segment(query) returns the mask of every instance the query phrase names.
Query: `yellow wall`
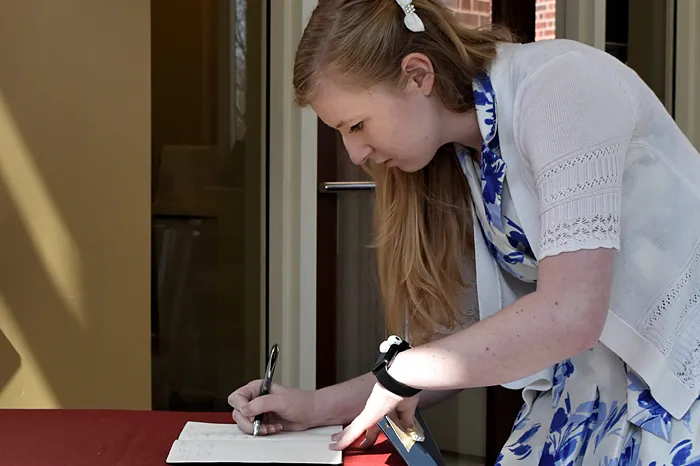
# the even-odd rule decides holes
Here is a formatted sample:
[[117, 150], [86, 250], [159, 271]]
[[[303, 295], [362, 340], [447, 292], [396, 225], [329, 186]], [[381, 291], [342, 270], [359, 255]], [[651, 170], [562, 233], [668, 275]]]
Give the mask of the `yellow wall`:
[[141, 0], [0, 0], [0, 251], [0, 407], [57, 407], [150, 408], [150, 374], [150, 33], [149, 2]]

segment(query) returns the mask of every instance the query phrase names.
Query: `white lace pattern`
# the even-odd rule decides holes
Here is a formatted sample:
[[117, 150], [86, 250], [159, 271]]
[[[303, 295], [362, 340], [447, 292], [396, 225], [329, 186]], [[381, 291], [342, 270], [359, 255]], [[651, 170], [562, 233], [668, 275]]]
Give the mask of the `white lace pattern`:
[[621, 189], [625, 144], [620, 141], [611, 141], [603, 145], [561, 158], [541, 169], [536, 178], [536, 184], [540, 201], [541, 223], [540, 246], [540, 258], [564, 252], [600, 247], [619, 248], [620, 228], [620, 209]]

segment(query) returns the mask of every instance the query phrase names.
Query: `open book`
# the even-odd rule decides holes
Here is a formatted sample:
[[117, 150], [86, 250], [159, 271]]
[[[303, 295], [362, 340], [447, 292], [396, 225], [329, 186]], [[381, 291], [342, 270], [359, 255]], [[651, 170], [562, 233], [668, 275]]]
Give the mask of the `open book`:
[[331, 435], [342, 430], [342, 426], [321, 427], [300, 432], [282, 432], [272, 435], [254, 437], [243, 432], [234, 424], [226, 424], [187, 422], [179, 437], [173, 444], [166, 461], [170, 464], [179, 463], [284, 463], [311, 464], [342, 464], [342, 452], [329, 450], [329, 446], [332, 442]]

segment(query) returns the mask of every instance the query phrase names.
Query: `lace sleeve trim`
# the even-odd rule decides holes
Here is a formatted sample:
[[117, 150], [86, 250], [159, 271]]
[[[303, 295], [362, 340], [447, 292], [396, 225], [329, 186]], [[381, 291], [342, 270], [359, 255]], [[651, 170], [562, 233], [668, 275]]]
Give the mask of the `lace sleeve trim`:
[[609, 142], [581, 153], [559, 158], [552, 163], [542, 168], [535, 179], [540, 201], [541, 232], [540, 237], [540, 258], [564, 252], [602, 247], [619, 249], [621, 201], [621, 187], [624, 159], [627, 143], [618, 140]]
[[577, 217], [567, 221], [562, 221], [544, 230], [541, 235], [540, 240], [541, 258], [561, 253], [585, 249], [593, 249], [601, 247], [619, 249], [620, 219], [618, 215], [611, 214], [595, 214], [584, 217]]

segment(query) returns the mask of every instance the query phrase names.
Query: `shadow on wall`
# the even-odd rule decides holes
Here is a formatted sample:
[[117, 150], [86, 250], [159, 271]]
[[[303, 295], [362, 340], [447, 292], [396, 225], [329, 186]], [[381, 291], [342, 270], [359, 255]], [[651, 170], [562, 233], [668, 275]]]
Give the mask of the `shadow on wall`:
[[[150, 407], [149, 245], [150, 241], [150, 31], [148, 2], [133, 0], [109, 3], [77, 0], [53, 1], [14, 2], [0, 14], [0, 43], [12, 45], [0, 49], [0, 259], [0, 407], [123, 408], [146, 409]], [[127, 26], [133, 33], [124, 35]]]
[[0, 394], [2, 390], [9, 382], [21, 366], [21, 359], [19, 354], [15, 349], [2, 331], [0, 329]]
[[[83, 314], [86, 297], [83, 291], [89, 289], [83, 282], [83, 266], [73, 234], [68, 228], [64, 214], [57, 207], [56, 200], [61, 198], [50, 191], [34, 153], [51, 162], [50, 147], [30, 147], [16, 115], [10, 109], [32, 109], [23, 113], [27, 119], [35, 112], [46, 111], [45, 116], [27, 127], [41, 133], [37, 139], [45, 141], [52, 132], [44, 133], [39, 123], [43, 121], [48, 126], [53, 118], [47, 108], [31, 104], [25, 95], [12, 93], [13, 85], [0, 84], [3, 94], [0, 98], [0, 204], [3, 208], [0, 225], [4, 241], [0, 251], [0, 328], [3, 334], [0, 358], [4, 372], [13, 372], [6, 377], [0, 372], [0, 392], [13, 404], [21, 404], [16, 393], [2, 393], [22, 364], [26, 370], [21, 381], [22, 392], [31, 391], [29, 403], [52, 400], [63, 406], [79, 405], [86, 392], [73, 386], [97, 355], [88, 353], [89, 322]], [[74, 177], [61, 178], [70, 169], [70, 162], [59, 168], [54, 160], [45, 168], [54, 174], [53, 182], [72, 186], [71, 191], [86, 187], [87, 180], [79, 180]], [[39, 374], [40, 380], [28, 380], [32, 373]]]
[[[37, 396], [36, 401], [26, 400], [28, 404], [40, 403], [45, 400], [53, 400], [61, 406], [78, 406], [85, 393], [72, 385], [84, 377], [80, 374], [86, 370], [87, 359], [95, 356], [85, 352], [89, 329], [81, 324], [64, 302], [72, 299], [59, 290], [61, 286], [52, 280], [51, 275], [60, 274], [60, 270], [50, 273], [52, 264], [44, 261], [25, 224], [33, 222], [23, 217], [32, 213], [21, 214], [6, 185], [7, 174], [7, 159], [18, 157], [19, 153], [9, 153], [0, 149], [0, 198], [4, 205], [9, 198], [9, 208], [4, 209], [0, 225], [5, 242], [0, 249], [0, 294], [2, 298], [0, 312], [0, 329], [7, 346], [0, 349], [0, 363], [14, 373], [7, 378], [0, 372], [0, 395], [6, 395], [11, 404], [25, 404], [16, 399], [22, 396], [15, 393], [3, 393], [12, 376], [24, 365], [23, 379], [19, 383], [24, 391], [32, 390], [31, 396]], [[45, 239], [50, 240], [52, 233], [48, 229], [43, 232]], [[30, 379], [31, 373], [40, 374], [40, 379]], [[16, 361], [6, 360], [7, 355]]]

